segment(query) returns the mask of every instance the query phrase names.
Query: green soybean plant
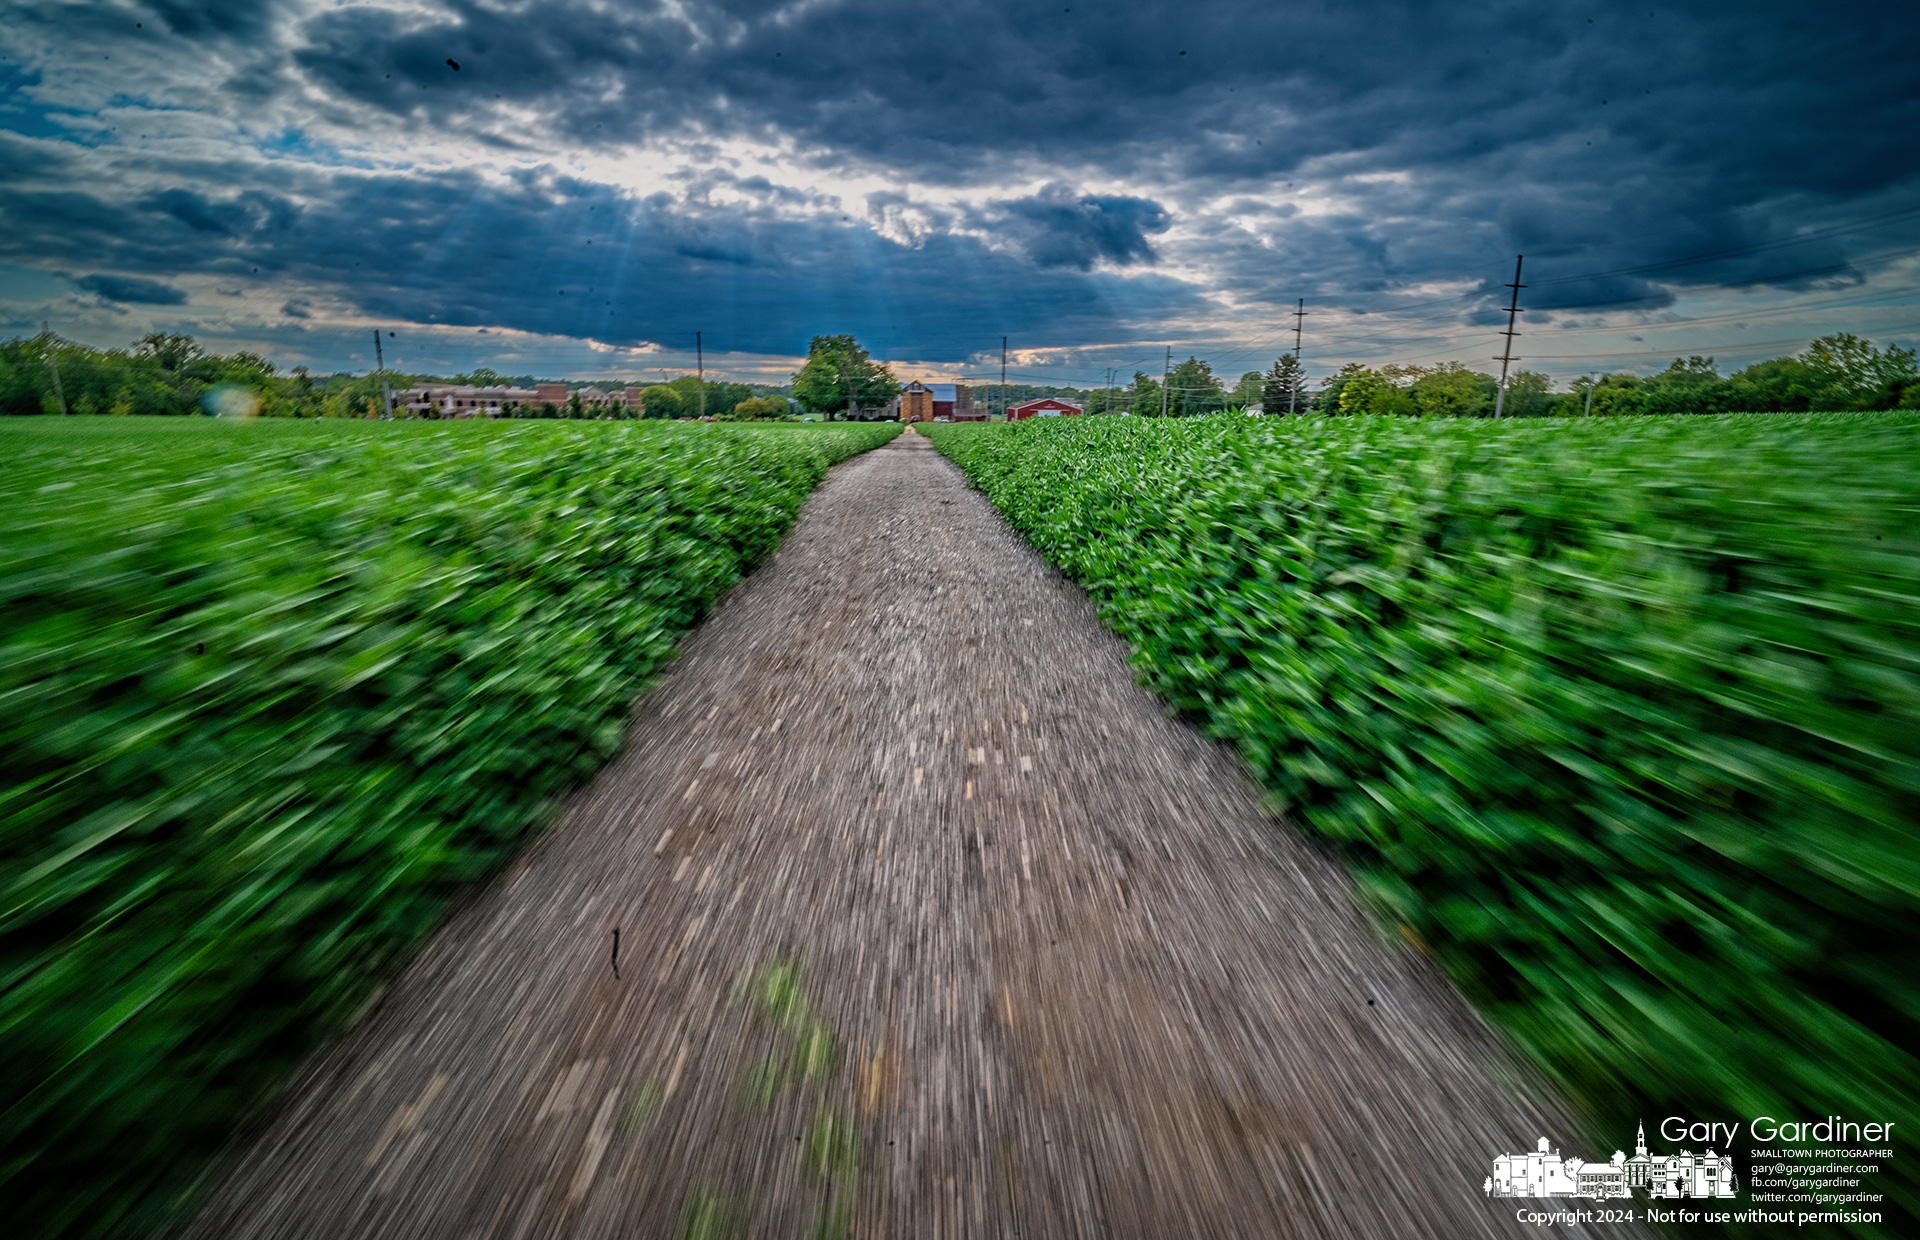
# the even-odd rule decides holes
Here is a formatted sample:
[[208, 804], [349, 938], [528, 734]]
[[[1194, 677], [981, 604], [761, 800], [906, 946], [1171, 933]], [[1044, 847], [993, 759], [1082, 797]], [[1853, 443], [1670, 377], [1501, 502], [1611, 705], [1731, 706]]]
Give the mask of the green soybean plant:
[[458, 886], [483, 876], [616, 748], [630, 703], [705, 609], [776, 543], [830, 464], [885, 441], [897, 427], [742, 428], [664, 424], [265, 422], [12, 419], [0, 428], [6, 483], [0, 502], [0, 1069], [0, 1191], [13, 1237], [147, 1236], [186, 1209], [207, 1160], [320, 1040], [340, 1026], [431, 927]]
[[[1846, 1118], [1920, 1124], [1920, 625], [1920, 419], [1907, 413], [1493, 422], [1396, 419], [1078, 419], [1004, 427], [933, 427], [933, 438], [1049, 560], [1083, 585], [1131, 649], [1145, 681], [1215, 736], [1230, 739], [1291, 821], [1338, 843], [1378, 912], [1435, 955], [1471, 999], [1563, 1082], [1602, 1138], [1617, 1145], [1640, 1116]], [[1913, 1160], [1894, 1158], [1884, 1177], [1888, 1216], [1920, 1207]]]

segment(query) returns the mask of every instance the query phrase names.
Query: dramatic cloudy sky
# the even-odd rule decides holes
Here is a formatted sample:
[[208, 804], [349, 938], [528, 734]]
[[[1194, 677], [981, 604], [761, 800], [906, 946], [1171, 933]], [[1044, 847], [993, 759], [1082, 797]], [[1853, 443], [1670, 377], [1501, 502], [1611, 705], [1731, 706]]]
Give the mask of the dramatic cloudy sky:
[[640, 375], [685, 367], [701, 330], [711, 364], [742, 377], [784, 377], [812, 334], [853, 332], [878, 355], [924, 377], [996, 374], [1002, 335], [1020, 377], [1090, 383], [1196, 352], [1230, 374], [1267, 365], [1288, 343], [1296, 298], [1307, 300], [1305, 358], [1316, 375], [1345, 360], [1489, 364], [1516, 253], [1526, 253], [1522, 356], [1561, 381], [1595, 367], [1651, 368], [1693, 351], [1735, 366], [1841, 329], [1911, 345], [1920, 328], [1920, 7], [1877, 0], [1485, 4], [1261, 2], [760, 0], [9, 0], [0, 30], [0, 336], [53, 328], [88, 343], [121, 344], [158, 327], [324, 370], [366, 368], [377, 323], [405, 369]]

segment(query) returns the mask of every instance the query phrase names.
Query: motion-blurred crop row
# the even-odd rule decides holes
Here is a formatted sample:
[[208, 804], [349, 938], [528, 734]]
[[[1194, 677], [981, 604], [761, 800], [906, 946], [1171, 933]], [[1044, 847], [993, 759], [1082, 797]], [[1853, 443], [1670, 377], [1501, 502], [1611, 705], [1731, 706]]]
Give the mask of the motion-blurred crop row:
[[190, 1207], [209, 1159], [321, 1038], [341, 1027], [430, 927], [460, 886], [484, 875], [617, 747], [630, 704], [708, 605], [776, 544], [830, 464], [889, 439], [897, 426], [709, 426], [668, 423], [419, 423], [38, 418], [0, 421], [8, 485], [0, 502], [0, 893], [0, 1192], [15, 1236], [144, 1236]]
[[[1438, 960], [1472, 1000], [1566, 1087], [1601, 1139], [1655, 1115], [1909, 1120], [1920, 1108], [1920, 971], [1920, 415], [1892, 413], [1510, 422], [1394, 419], [1080, 419], [1002, 428], [934, 427], [933, 437], [1048, 559], [1088, 590], [1152, 687], [1213, 735], [1231, 740], [1289, 821], [1338, 845], [1385, 925]], [[1879, 1190], [1907, 1211], [1920, 1204], [1920, 1175], [1897, 1159]]]

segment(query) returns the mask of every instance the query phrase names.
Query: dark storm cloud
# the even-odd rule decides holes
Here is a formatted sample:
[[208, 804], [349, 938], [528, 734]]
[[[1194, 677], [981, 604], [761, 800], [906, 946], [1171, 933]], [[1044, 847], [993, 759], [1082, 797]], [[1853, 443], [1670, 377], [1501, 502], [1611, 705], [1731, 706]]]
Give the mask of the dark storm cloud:
[[188, 301], [185, 293], [162, 282], [143, 278], [102, 274], [95, 274], [76, 279], [74, 283], [81, 288], [112, 302], [153, 305], [178, 305]]
[[[640, 199], [591, 182], [529, 174], [502, 185], [468, 173], [324, 175], [320, 171], [275, 167], [280, 184], [221, 197], [178, 189], [119, 204], [78, 191], [35, 191], [0, 182], [0, 214], [17, 226], [0, 238], [0, 259], [58, 261], [86, 256], [129, 273], [122, 288], [157, 286], [149, 277], [195, 270], [263, 288], [285, 280], [326, 291], [374, 316], [448, 326], [496, 326], [624, 343], [654, 342], [677, 346], [698, 327], [712, 344], [735, 351], [794, 353], [829, 325], [855, 330], [877, 350], [923, 356], [985, 350], [1000, 332], [1040, 333], [1065, 344], [1102, 339], [1143, 309], [1186, 311], [1198, 304], [1194, 290], [1176, 281], [1035, 268], [1024, 256], [995, 251], [974, 237], [938, 234], [911, 248], [885, 240], [860, 221], [785, 216], [771, 207], [687, 205], [658, 195]], [[187, 170], [198, 184], [235, 184], [246, 169], [210, 166]], [[282, 307], [288, 317], [310, 316], [310, 303], [296, 298]], [[13, 141], [0, 136], [0, 168]]]
[[[881, 0], [812, 5], [547, 3], [537, 9], [453, 0], [435, 17], [350, 7], [306, 20], [296, 60], [323, 90], [411, 120], [477, 133], [502, 127], [500, 107], [533, 108], [566, 141], [602, 146], [668, 134], [786, 135], [800, 148], [896, 170], [902, 181], [985, 186], [1020, 160], [1099, 169], [1200, 194], [1247, 184], [1284, 199], [1287, 181], [1334, 178], [1360, 209], [1324, 250], [1326, 224], [1280, 230], [1293, 243], [1265, 267], [1278, 299], [1303, 285], [1349, 297], [1407, 282], [1478, 275], [1515, 250], [1560, 273], [1648, 268], [1549, 296], [1572, 305], [1659, 306], [1686, 285], [1780, 284], [1847, 275], [1844, 245], [1767, 255], [1806, 209], [1910, 179], [1920, 164], [1907, 137], [1920, 121], [1909, 56], [1920, 12], [1877, 4], [1658, 5], [1646, 10], [1568, 5], [1486, 10], [1449, 6], [1270, 4], [1039, 6], [970, 1], [912, 10]], [[1050, 201], [1007, 207], [999, 219], [1038, 266], [1148, 260], [1147, 228]], [[1380, 172], [1407, 179], [1390, 185], [1364, 179]]]
[[543, 3], [536, 7], [449, 0], [437, 16], [362, 7], [326, 11], [301, 23], [295, 58], [317, 83], [381, 109], [450, 123], [485, 124], [495, 97], [538, 106], [575, 141], [614, 144], [650, 131], [779, 131], [926, 175], [975, 177], [1016, 153], [1130, 164], [1167, 161], [1196, 174], [1273, 175], [1316, 155], [1373, 152], [1387, 166], [1441, 165], [1575, 129], [1616, 143], [1611, 153], [1572, 146], [1562, 167], [1590, 164], [1589, 181], [1624, 150], [1695, 163], [1723, 178], [1860, 191], [1914, 166], [1895, 117], [1917, 117], [1906, 50], [1919, 23], [1912, 12], [1869, 3], [1658, 6], [1651, 11], [1567, 5], [1508, 10], [1378, 4], [1105, 4], [1078, 8], [961, 1], [917, 10], [885, 0], [804, 5]]
[[259, 191], [247, 191], [231, 199], [213, 200], [193, 190], [171, 189], [154, 195], [141, 204], [143, 208], [169, 216], [196, 231], [232, 237], [285, 231], [297, 218], [300, 210], [285, 198]]
[[[115, 185], [110, 151], [61, 184], [9, 182], [4, 221], [30, 224], [16, 250], [99, 235], [134, 274], [195, 270], [292, 275], [373, 310], [659, 340], [691, 312], [731, 314], [754, 339], [785, 339], [811, 313], [960, 357], [986, 317], [1059, 325], [1055, 343], [1138, 329], [1227, 293], [1239, 304], [1290, 308], [1296, 295], [1367, 311], [1428, 304], [1414, 289], [1439, 282], [1472, 290], [1420, 315], [1488, 322], [1523, 251], [1534, 321], [1666, 308], [1690, 288], [1795, 289], [1860, 281], [1878, 235], [1829, 227], [1915, 198], [1920, 105], [1911, 63], [1920, 9], [1877, 2], [1469, 7], [1375, 3], [1015, 4], [1009, 0], [608, 3], [603, 0], [445, 0], [433, 8], [148, 2], [138, 5], [22, 3], [20, 22], [67, 32], [66, 48], [171, 73], [208, 108], [246, 119], [277, 105], [408, 142], [475, 141], [537, 162], [742, 138], [791, 152], [790, 165], [819, 175], [879, 174], [898, 187], [843, 218], [810, 193], [741, 177], [727, 186], [750, 204], [715, 208], [692, 183], [679, 202], [457, 176], [270, 170], [246, 162]], [[1192, 286], [1148, 274], [1174, 248]], [[621, 287], [603, 323], [581, 299]], [[30, 72], [62, 73], [58, 56]]]
[[257, 37], [269, 28], [286, 5], [274, 3], [269, 0], [222, 0], [215, 5], [199, 0], [143, 0], [136, 8], [157, 20], [161, 28], [171, 33], [187, 36], [222, 36], [238, 38]]
[[1146, 234], [1164, 232], [1170, 223], [1167, 211], [1156, 202], [1130, 196], [1078, 196], [1065, 186], [1054, 185], [1033, 196], [992, 204], [984, 220], [1018, 245], [1038, 267], [1070, 267], [1086, 271], [1102, 260], [1121, 265], [1152, 262], [1156, 258]]

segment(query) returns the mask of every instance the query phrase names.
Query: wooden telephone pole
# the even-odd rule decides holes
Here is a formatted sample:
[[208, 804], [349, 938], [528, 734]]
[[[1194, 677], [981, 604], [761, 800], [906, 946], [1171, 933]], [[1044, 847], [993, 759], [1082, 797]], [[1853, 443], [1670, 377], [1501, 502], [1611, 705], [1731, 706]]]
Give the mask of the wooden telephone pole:
[[376, 350], [377, 369], [381, 380], [382, 404], [382, 419], [392, 419], [392, 403], [389, 385], [385, 373], [383, 352], [380, 329], [375, 328], [373, 333]]
[[46, 356], [50, 369], [57, 403], [63, 416], [69, 412], [64, 397], [57, 362], [57, 354], [47, 321], [43, 320], [42, 342], [46, 349]]
[[1496, 400], [1495, 418], [1503, 417], [1504, 394], [1507, 383], [1513, 337], [1520, 333], [1514, 330], [1515, 316], [1524, 311], [1517, 306], [1518, 291], [1526, 286], [1520, 283], [1521, 267], [1524, 255], [1517, 255], [1514, 281], [1507, 286], [1513, 290], [1509, 310], [1509, 326], [1502, 334], [1506, 339], [1502, 357], [1502, 369]]
[[1007, 408], [1006, 374], [1007, 370], [1007, 337], [1003, 336], [1002, 359], [1000, 381], [1000, 392], [1002, 421], [1006, 419]]
[[1294, 355], [1296, 366], [1295, 382], [1289, 387], [1289, 415], [1295, 414], [1297, 407], [1297, 398], [1300, 387], [1304, 384], [1304, 369], [1300, 364], [1302, 327], [1305, 315], [1303, 298], [1298, 300], [1295, 314], [1296, 322], [1296, 341]]

